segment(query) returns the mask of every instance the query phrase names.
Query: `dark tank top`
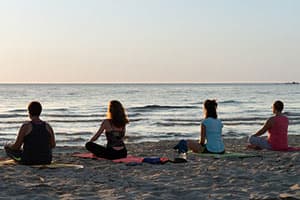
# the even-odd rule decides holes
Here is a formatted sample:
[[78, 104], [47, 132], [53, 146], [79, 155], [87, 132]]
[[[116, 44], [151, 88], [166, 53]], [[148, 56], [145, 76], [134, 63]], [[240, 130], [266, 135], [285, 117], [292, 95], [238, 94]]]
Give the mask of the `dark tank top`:
[[124, 142], [123, 141], [124, 135], [125, 137], [125, 132], [123, 128], [121, 131], [113, 130], [112, 126], [112, 122], [110, 121], [111, 128], [112, 130], [108, 132], [105, 132], [106, 137], [107, 141], [107, 148], [114, 147], [120, 147], [125, 146]]
[[32, 131], [27, 135], [24, 138], [23, 150], [22, 159], [22, 163], [27, 164], [50, 164], [52, 160], [52, 153], [50, 145], [50, 138], [51, 138], [50, 134], [46, 128], [46, 122], [36, 123], [31, 122], [32, 127]]

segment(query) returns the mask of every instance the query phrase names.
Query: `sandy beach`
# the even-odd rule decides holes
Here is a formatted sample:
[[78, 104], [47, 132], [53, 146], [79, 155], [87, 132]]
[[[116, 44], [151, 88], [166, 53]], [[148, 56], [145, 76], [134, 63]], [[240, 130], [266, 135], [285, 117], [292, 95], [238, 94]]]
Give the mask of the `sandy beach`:
[[[217, 159], [210, 157], [203, 157], [193, 154], [188, 154], [188, 163], [169, 163], [156, 165], [144, 163], [134, 166], [103, 160], [82, 159], [70, 156], [75, 152], [87, 152], [81, 147], [58, 147], [53, 151], [54, 161], [61, 163], [71, 163], [83, 165], [84, 169], [67, 168], [45, 169], [19, 165], [8, 165], [0, 166], [1, 177], [0, 182], [1, 199], [119, 199], [250, 199], [254, 200], [263, 199], [300, 199], [300, 152], [278, 152], [263, 150], [258, 151], [245, 149], [246, 138], [240, 139], [225, 139], [226, 150], [233, 152], [253, 153], [260, 156], [249, 158], [223, 158]], [[162, 141], [160, 142], [150, 142], [134, 144], [127, 144], [130, 155], [145, 157], [155, 156], [173, 158], [173, 148], [177, 141]], [[300, 144], [300, 136], [289, 136], [289, 146], [296, 146]], [[1, 157], [5, 157], [4, 151], [0, 150]]]

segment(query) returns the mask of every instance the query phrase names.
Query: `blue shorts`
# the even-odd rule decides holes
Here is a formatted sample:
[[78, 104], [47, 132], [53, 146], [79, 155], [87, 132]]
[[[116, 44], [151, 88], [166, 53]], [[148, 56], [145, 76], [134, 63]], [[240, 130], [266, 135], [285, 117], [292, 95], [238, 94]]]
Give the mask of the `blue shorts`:
[[271, 150], [272, 148], [271, 146], [266, 139], [262, 137], [254, 136], [252, 136], [254, 135], [250, 136], [249, 141], [250, 144], [257, 146], [263, 149], [267, 149]]

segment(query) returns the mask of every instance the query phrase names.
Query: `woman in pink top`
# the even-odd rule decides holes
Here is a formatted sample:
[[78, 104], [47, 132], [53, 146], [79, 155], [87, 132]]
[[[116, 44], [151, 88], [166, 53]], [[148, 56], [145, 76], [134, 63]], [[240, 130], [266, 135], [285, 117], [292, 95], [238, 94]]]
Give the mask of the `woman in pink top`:
[[[248, 147], [256, 149], [261, 149], [282, 150], [286, 150], [288, 147], [288, 124], [289, 122], [287, 117], [282, 114], [282, 109], [283, 111], [284, 106], [283, 102], [279, 101], [275, 101], [272, 108], [273, 108], [273, 112], [275, 116], [269, 118], [266, 122], [264, 126], [256, 133], [249, 138], [249, 143]], [[268, 132], [268, 136], [267, 140], [259, 136], [263, 135], [267, 130]]]

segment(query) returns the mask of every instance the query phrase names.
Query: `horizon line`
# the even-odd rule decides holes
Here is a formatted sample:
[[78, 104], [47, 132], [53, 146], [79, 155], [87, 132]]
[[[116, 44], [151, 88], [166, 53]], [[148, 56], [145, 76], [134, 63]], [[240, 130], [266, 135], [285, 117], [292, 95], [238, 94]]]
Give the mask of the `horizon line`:
[[24, 84], [30, 85], [39, 84], [43, 85], [44, 83], [45, 85], [47, 84], [51, 85], [52, 83], [53, 85], [60, 84], [70, 85], [83, 84], [89, 85], [98, 84], [104, 84], [102, 85], [109, 84], [283, 84], [299, 84], [299, 82], [297, 81], [235, 81], [229, 82], [231, 81], [217, 82], [191, 82], [183, 81], [181, 82], [0, 82], [1, 85], [11, 85]]

